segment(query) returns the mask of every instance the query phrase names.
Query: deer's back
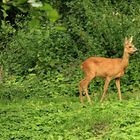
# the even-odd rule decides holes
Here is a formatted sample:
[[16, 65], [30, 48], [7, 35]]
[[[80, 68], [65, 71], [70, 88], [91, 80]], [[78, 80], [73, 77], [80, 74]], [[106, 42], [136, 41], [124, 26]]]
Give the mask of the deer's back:
[[95, 74], [95, 76], [104, 77], [111, 76], [109, 77], [114, 77], [114, 78], [122, 76], [124, 73], [124, 69], [121, 64], [122, 60], [121, 58], [117, 58], [111, 59], [113, 58], [96, 57], [91, 57], [89, 58], [83, 62], [81, 66], [84, 71], [86, 74], [93, 73]]

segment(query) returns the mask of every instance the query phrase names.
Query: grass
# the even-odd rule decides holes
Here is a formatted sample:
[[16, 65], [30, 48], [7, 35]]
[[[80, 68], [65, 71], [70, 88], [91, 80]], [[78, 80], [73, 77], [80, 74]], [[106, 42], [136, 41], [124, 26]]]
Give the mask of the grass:
[[97, 140], [107, 139], [114, 140], [140, 140], [140, 102], [139, 98], [133, 95], [132, 98], [128, 98], [123, 100], [123, 102], [120, 102], [116, 99], [110, 100], [110, 94], [106, 101], [101, 105], [99, 101], [95, 101], [91, 107], [87, 102], [84, 107], [79, 103], [79, 98], [77, 97], [61, 96], [53, 98], [34, 98], [12, 101], [5, 100], [0, 102], [0, 138], [4, 140]]

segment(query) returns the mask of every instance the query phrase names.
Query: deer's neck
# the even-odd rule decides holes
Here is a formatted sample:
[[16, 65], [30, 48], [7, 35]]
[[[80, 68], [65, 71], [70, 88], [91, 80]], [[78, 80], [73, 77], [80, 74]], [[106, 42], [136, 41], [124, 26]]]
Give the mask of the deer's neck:
[[122, 59], [122, 65], [125, 69], [128, 65], [129, 63], [129, 54], [128, 53], [124, 51], [124, 53]]

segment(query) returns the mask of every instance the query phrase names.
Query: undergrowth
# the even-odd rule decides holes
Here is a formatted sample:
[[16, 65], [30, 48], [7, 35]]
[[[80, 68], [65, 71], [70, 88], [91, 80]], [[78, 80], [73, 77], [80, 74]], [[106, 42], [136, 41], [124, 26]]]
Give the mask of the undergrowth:
[[[121, 102], [114, 98], [113, 94], [106, 97], [106, 101], [102, 104], [99, 103], [99, 101], [94, 101], [93, 97], [93, 104], [91, 107], [86, 101], [84, 106], [80, 103], [78, 97], [63, 96], [58, 96], [51, 98], [45, 98], [39, 97], [41, 98], [34, 97], [26, 99], [14, 100], [13, 101], [7, 100], [1, 100], [0, 105], [0, 137], [5, 140], [9, 139], [38, 140], [38, 139], [43, 140], [94, 140], [98, 139], [123, 140], [139, 140], [140, 136], [139, 135], [140, 131], [139, 127], [140, 123], [140, 116], [139, 93], [134, 96], [129, 95], [130, 98], [125, 99]], [[112, 100], [109, 99], [112, 98]]]

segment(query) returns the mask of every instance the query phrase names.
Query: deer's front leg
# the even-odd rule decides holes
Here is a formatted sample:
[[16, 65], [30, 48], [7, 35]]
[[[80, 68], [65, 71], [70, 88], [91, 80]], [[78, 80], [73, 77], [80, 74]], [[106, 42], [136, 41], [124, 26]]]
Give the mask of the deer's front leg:
[[120, 78], [116, 78], [115, 81], [118, 92], [118, 95], [120, 102], [122, 99], [120, 87]]

